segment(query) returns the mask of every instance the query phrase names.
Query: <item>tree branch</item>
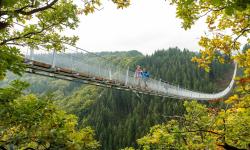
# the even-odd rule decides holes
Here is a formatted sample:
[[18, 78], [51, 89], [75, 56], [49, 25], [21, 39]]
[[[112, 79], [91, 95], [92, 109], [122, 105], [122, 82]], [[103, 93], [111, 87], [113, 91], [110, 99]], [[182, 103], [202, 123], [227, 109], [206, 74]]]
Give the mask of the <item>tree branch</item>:
[[31, 15], [38, 12], [43, 11], [50, 8], [57, 2], [59, 1], [57, 0], [53, 0], [52, 2], [43, 7], [42, 7], [35, 9], [32, 10], [27, 12], [22, 10], [17, 10], [14, 12], [19, 13], [23, 15]]
[[210, 9], [207, 11], [207, 12], [200, 16], [198, 16], [198, 20], [199, 19], [205, 16], [212, 11], [214, 10]]
[[234, 48], [237, 41], [245, 32], [250, 31], [250, 27], [249, 29], [250, 24], [248, 25], [240, 31], [241, 33], [234, 39], [233, 44], [233, 46]]
[[27, 8], [32, 7], [34, 6], [32, 5], [27, 5], [19, 9], [15, 10], [15, 12], [22, 11]]
[[190, 133], [195, 132], [206, 132], [218, 135], [222, 136], [222, 134], [209, 130], [205, 130], [199, 129], [201, 130], [192, 130], [180, 132], [169, 132], [172, 133], [187, 133], [192, 132]]
[[15, 37], [5, 40], [3, 40], [0, 44], [0, 45], [4, 45], [8, 42], [18, 40], [18, 39], [32, 37], [30, 36], [35, 35], [43, 32], [45, 29], [43, 29], [39, 31], [31, 32], [27, 33], [21, 36]]
[[226, 6], [221, 7], [217, 8], [203, 7], [205, 6], [201, 7], [201, 9], [208, 9], [212, 11], [220, 11], [226, 8]]
[[7, 150], [5, 147], [1, 146], [0, 145], [0, 150]]
[[[46, 3], [48, 4], [42, 7], [38, 8], [28, 11], [23, 11], [27, 8], [31, 8], [34, 7], [34, 3], [27, 5], [21, 8], [17, 9], [13, 11], [14, 10], [8, 11], [1, 11], [1, 6], [2, 0], [0, 0], [0, 17], [6, 15], [14, 13], [25, 15], [31, 15], [38, 12], [43, 11], [50, 8], [54, 8], [52, 6], [56, 4], [58, 1], [59, 0], [54, 0], [50, 3]], [[9, 26], [9, 23], [2, 21], [0, 21], [0, 30], [3, 29], [4, 29]]]
[[36, 150], [33, 148], [27, 147], [29, 148], [25, 148], [24, 150]]
[[3, 0], [0, 0], [0, 10], [1, 12], [2, 4]]
[[14, 42], [10, 42], [9, 44], [8, 42], [5, 44], [10, 45], [14, 45], [21, 46], [25, 46], [25, 44], [22, 44]]
[[229, 145], [226, 143], [223, 145], [217, 145], [220, 146], [227, 150], [247, 150], [245, 149], [239, 149], [236, 147]]
[[18, 14], [27, 15], [31, 15], [38, 12], [43, 11], [47, 9], [52, 8], [52, 6], [56, 4], [58, 1], [59, 0], [54, 0], [50, 3], [46, 3], [48, 4], [42, 7], [38, 8], [28, 11], [24, 11], [24, 9], [33, 7], [33, 4], [24, 6], [24, 7], [17, 9], [13, 11], [0, 11], [0, 16], [6, 15], [10, 13], [14, 13], [13, 12]]
[[62, 20], [63, 22], [63, 18], [60, 22], [59, 20], [59, 23], [55, 23], [50, 25], [46, 27], [45, 28], [44, 23], [42, 29], [39, 31], [30, 32], [20, 36], [11, 38], [9, 39], [3, 40], [0, 44], [0, 46], [9, 43], [7, 42], [18, 40], [22, 38], [29, 38], [34, 35], [39, 34], [43, 32], [48, 29], [49, 29], [54, 26], [61, 23]]

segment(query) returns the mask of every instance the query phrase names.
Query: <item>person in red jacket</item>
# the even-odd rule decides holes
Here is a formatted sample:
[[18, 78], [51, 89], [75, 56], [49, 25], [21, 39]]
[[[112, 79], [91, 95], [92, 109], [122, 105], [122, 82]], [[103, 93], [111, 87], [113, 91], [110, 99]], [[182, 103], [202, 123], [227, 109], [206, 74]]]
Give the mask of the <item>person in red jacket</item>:
[[135, 78], [137, 83], [138, 81], [138, 86], [140, 86], [140, 84], [142, 76], [142, 72], [143, 72], [140, 65], [137, 65], [135, 72]]

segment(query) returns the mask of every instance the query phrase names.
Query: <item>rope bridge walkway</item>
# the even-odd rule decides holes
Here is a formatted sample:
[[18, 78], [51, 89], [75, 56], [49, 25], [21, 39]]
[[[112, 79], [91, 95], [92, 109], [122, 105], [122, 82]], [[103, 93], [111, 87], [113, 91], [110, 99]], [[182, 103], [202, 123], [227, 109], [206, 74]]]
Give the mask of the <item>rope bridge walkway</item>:
[[92, 53], [75, 46], [67, 45], [67, 48], [63, 51], [60, 52], [43, 50], [42, 48], [38, 50], [27, 49], [24, 53], [24, 63], [26, 64], [27, 68], [26, 72], [61, 79], [89, 84], [106, 87], [114, 88], [122, 90], [133, 91], [137, 93], [160, 96], [161, 97], [169, 97], [179, 99], [213, 100], [220, 99], [228, 95], [232, 89], [234, 84], [234, 77], [236, 76], [237, 68], [237, 63], [235, 66], [233, 77], [230, 83], [227, 88], [220, 92], [216, 93], [205, 93], [189, 90], [175, 85], [150, 78], [147, 81], [147, 88], [145, 88], [144, 82], [139, 80], [134, 77], [134, 72], [129, 70], [129, 68], [125, 68], [117, 65], [114, 65], [111, 60], [100, 56], [96, 53]]

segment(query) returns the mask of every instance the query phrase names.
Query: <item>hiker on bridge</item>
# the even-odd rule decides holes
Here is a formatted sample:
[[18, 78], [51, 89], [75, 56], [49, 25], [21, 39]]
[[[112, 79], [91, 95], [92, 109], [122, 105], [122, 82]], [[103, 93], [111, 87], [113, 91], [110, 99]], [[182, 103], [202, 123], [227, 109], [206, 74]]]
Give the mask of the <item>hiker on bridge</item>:
[[147, 88], [148, 87], [147, 82], [149, 78], [149, 72], [145, 69], [147, 68], [143, 68], [142, 75], [142, 79], [144, 83], [145, 88]]
[[138, 81], [138, 85], [140, 88], [141, 85], [140, 84], [142, 76], [142, 72], [143, 72], [140, 65], [137, 65], [135, 72], [135, 79], [137, 83]]

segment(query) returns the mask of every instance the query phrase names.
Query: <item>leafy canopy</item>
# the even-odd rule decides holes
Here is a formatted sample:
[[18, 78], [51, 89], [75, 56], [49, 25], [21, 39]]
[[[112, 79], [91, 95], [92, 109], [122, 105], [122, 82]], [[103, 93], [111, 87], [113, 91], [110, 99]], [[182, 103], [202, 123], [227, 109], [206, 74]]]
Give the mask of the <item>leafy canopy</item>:
[[[248, 148], [248, 144], [250, 143], [249, 131], [250, 125], [250, 110], [237, 105], [233, 105], [233, 107], [228, 109], [224, 109], [208, 108], [204, 105], [200, 104], [196, 101], [189, 102], [187, 100], [184, 104], [186, 111], [185, 116], [176, 116], [171, 120], [166, 123], [152, 127], [147, 135], [137, 140], [138, 144], [145, 150], [156, 149], [218, 149], [223, 146], [225, 149], [242, 148]], [[239, 111], [236, 114], [235, 111]]]
[[98, 149], [99, 144], [94, 138], [94, 131], [90, 127], [86, 127], [79, 130], [77, 128], [77, 117], [73, 115], [70, 115], [56, 107], [49, 99], [49, 97], [43, 97], [39, 98], [34, 95], [23, 95], [22, 89], [23, 90], [29, 85], [27, 83], [19, 81], [12, 82], [10, 87], [0, 89], [0, 118], [1, 116], [0, 125], [0, 145], [2, 149], [6, 149], [10, 147], [21, 149], [70, 149]]
[[239, 51], [241, 43], [239, 41], [244, 39], [250, 42], [249, 36], [250, 30], [250, 2], [247, 0], [191, 0], [170, 0], [172, 5], [173, 4], [177, 6], [176, 11], [176, 16], [182, 20], [182, 27], [185, 29], [189, 29], [196, 21], [202, 17], [206, 17], [206, 21], [209, 31], [206, 36], [201, 36], [199, 43], [199, 45], [204, 49], [200, 49], [201, 57], [194, 57], [193, 60], [199, 64], [199, 66], [204, 68], [208, 71], [213, 59], [218, 59], [221, 63], [225, 63], [225, 59], [216, 53], [217, 51], [228, 56], [239, 63], [239, 61], [235, 58], [233, 54], [239, 55], [243, 53]]

